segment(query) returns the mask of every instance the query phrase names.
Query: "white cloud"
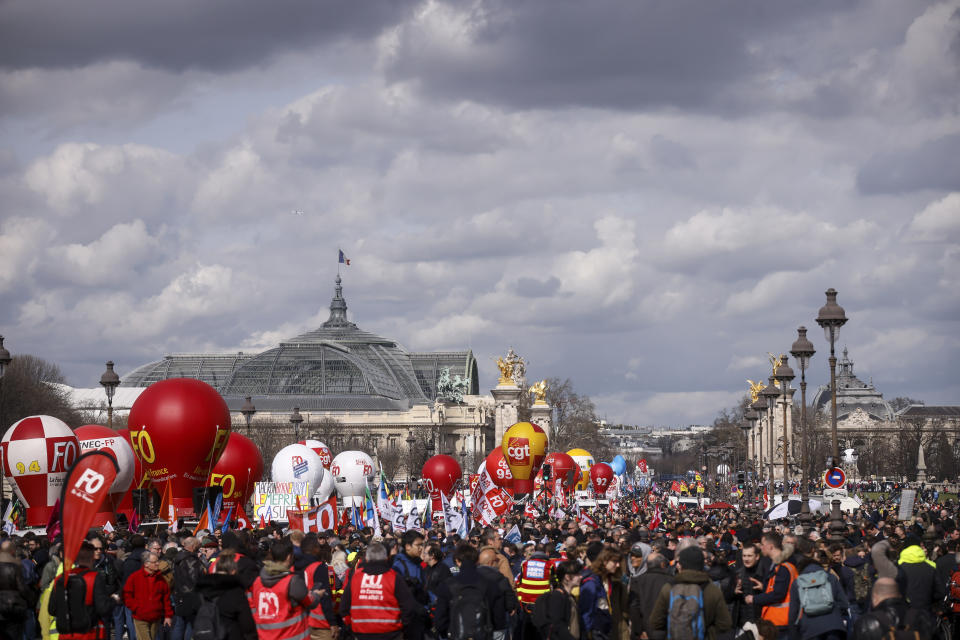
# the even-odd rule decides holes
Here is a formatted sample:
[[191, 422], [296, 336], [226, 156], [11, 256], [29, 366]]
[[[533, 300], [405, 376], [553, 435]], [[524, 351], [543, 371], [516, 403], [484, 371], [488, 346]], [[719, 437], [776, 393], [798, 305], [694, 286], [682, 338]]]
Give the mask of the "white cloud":
[[915, 216], [908, 227], [908, 237], [921, 241], [936, 242], [955, 242], [960, 239], [960, 193], [951, 193], [943, 198], [931, 203]]

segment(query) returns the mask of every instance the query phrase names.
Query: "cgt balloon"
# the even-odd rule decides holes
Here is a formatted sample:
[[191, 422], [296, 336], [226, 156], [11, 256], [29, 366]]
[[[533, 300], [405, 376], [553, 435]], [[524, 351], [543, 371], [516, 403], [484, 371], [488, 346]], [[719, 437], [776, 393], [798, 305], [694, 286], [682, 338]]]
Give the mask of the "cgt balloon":
[[602, 462], [594, 465], [590, 470], [590, 478], [593, 489], [596, 496], [601, 497], [606, 494], [607, 489], [611, 487], [615, 477], [613, 470], [609, 464]]
[[247, 437], [238, 433], [231, 433], [226, 446], [211, 473], [208, 482], [209, 486], [221, 486], [223, 501], [223, 509], [233, 508], [235, 514], [241, 514], [254, 490], [255, 483], [262, 479], [264, 468], [263, 457], [258, 447]]
[[364, 497], [368, 486], [373, 494], [375, 474], [372, 459], [366, 453], [359, 451], [346, 451], [337, 455], [332, 461], [330, 471], [334, 478], [337, 493], [342, 498], [344, 507], [359, 506]]
[[534, 478], [544, 460], [547, 446], [547, 437], [543, 429], [534, 423], [526, 422], [521, 422], [513, 425], [504, 433], [501, 448], [512, 473], [513, 477], [513, 489], [516, 494], [524, 494], [532, 492], [534, 488]]
[[571, 456], [581, 469], [581, 476], [575, 488], [578, 490], [586, 490], [590, 482], [589, 472], [594, 463], [593, 455], [583, 449], [578, 448], [567, 451], [567, 454]]
[[318, 455], [311, 449], [301, 444], [295, 443], [285, 447], [278, 452], [272, 462], [272, 482], [306, 482], [308, 486], [307, 495], [311, 497], [321, 483], [323, 476], [326, 472]]
[[128, 495], [132, 485], [136, 466], [134, 453], [128, 441], [116, 431], [101, 425], [84, 425], [74, 430], [79, 442], [81, 454], [93, 450], [101, 451], [112, 455], [118, 466], [118, 472], [108, 494], [101, 507], [101, 511], [96, 514], [93, 521], [94, 526], [100, 526], [114, 519], [114, 511], [118, 509], [124, 498]]
[[461, 478], [462, 470], [458, 462], [451, 456], [440, 454], [432, 457], [426, 461], [422, 469], [422, 477], [431, 498], [432, 503], [431, 507], [434, 512], [439, 512], [442, 508], [441, 494], [449, 497], [452, 493], [457, 480]]
[[323, 465], [325, 469], [329, 469], [333, 458], [331, 450], [322, 442], [315, 440], [302, 440], [297, 443], [307, 446], [320, 456]]
[[224, 400], [214, 388], [202, 381], [186, 378], [173, 378], [154, 383], [141, 393], [132, 406], [128, 420], [132, 445], [135, 453], [142, 461], [150, 479], [161, 494], [169, 480], [171, 490], [171, 501], [182, 515], [193, 515], [192, 490], [204, 486], [228, 441], [231, 427], [230, 413]]
[[0, 442], [4, 474], [26, 508], [27, 525], [32, 527], [45, 526], [60, 495], [66, 474], [79, 455], [79, 442], [73, 431], [63, 421], [50, 416], [38, 415], [25, 418], [17, 422], [8, 429]]

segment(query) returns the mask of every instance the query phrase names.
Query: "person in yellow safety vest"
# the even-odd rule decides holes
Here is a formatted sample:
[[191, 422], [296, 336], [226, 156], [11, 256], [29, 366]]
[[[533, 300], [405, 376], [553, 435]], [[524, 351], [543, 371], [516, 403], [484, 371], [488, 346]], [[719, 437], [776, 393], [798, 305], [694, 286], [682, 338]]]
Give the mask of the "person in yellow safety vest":
[[535, 551], [530, 557], [521, 564], [521, 571], [517, 581], [517, 595], [523, 607], [527, 612], [531, 611], [534, 604], [539, 596], [549, 591], [554, 564], [544, 551]]
[[266, 561], [260, 575], [254, 582], [247, 594], [247, 598], [260, 640], [306, 640], [310, 635], [307, 620], [309, 611], [317, 606], [323, 593], [320, 589], [308, 590], [303, 576], [293, 570], [293, 546], [288, 538], [272, 541], [270, 549], [270, 559]]
[[748, 604], [755, 604], [762, 607], [762, 619], [767, 620], [777, 627], [779, 635], [787, 635], [789, 626], [790, 589], [798, 574], [796, 568], [789, 560], [793, 552], [793, 546], [784, 544], [780, 534], [773, 531], [763, 534], [761, 546], [762, 553], [771, 560], [771, 567], [768, 571], [766, 585], [755, 579], [751, 579], [756, 589], [764, 589], [764, 592], [756, 595], [747, 595], [743, 600]]

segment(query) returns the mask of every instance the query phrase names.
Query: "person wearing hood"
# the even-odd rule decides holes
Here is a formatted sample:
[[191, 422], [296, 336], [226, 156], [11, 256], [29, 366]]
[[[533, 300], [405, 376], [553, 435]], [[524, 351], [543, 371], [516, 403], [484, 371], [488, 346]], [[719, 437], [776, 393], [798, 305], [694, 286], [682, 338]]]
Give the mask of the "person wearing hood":
[[732, 621], [721, 589], [712, 582], [704, 570], [704, 558], [703, 551], [695, 545], [684, 549], [677, 554], [677, 565], [678, 571], [673, 584], [665, 584], [661, 589], [650, 615], [650, 627], [657, 631], [666, 632], [670, 613], [671, 595], [684, 595], [692, 584], [698, 587], [702, 596], [702, 612], [704, 638], [714, 640], [721, 634], [732, 629]]
[[340, 615], [358, 640], [400, 640], [406, 636], [410, 640], [419, 640], [422, 636], [422, 626], [414, 626], [414, 622], [418, 620], [422, 607], [414, 598], [411, 591], [403, 577], [389, 565], [386, 548], [381, 543], [374, 543], [366, 548], [364, 559], [349, 576], [349, 581], [345, 586], [340, 608]]
[[242, 584], [237, 575], [238, 569], [235, 554], [226, 550], [219, 555], [215, 573], [211, 574], [203, 574], [199, 576], [196, 585], [197, 592], [205, 599], [215, 603], [220, 619], [220, 624], [226, 631], [228, 638], [239, 640], [256, 640], [258, 636], [257, 628]]
[[919, 539], [909, 534], [905, 540], [904, 547], [899, 556], [897, 582], [911, 609], [931, 610], [932, 605], [942, 603], [946, 595], [946, 584], [937, 580], [936, 565], [928, 559]]
[[323, 591], [319, 589], [309, 590], [302, 575], [293, 570], [293, 546], [288, 538], [271, 541], [269, 557], [249, 591], [247, 597], [260, 638], [265, 640], [302, 639], [309, 635], [307, 619], [309, 611], [318, 605]]
[[[798, 539], [797, 544], [798, 552], [797, 559], [798, 577], [791, 586], [789, 613], [791, 640], [811, 640], [815, 638], [823, 640], [843, 640], [846, 636], [845, 616], [849, 608], [849, 601], [837, 577], [823, 568], [812, 555], [812, 543], [806, 539]], [[802, 609], [800, 594], [801, 582], [827, 580], [832, 594], [832, 607], [830, 611], [816, 615], [807, 615]]]
[[624, 576], [626, 581], [643, 574], [648, 570], [645, 561], [652, 549], [649, 545], [641, 541], [633, 543], [629, 551], [628, 558], [627, 571]]

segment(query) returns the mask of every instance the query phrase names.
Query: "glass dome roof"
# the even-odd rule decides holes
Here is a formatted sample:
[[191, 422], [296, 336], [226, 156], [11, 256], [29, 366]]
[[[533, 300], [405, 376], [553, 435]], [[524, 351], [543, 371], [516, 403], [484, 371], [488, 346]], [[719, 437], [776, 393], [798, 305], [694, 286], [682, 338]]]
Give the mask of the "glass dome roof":
[[252, 395], [259, 410], [288, 410], [295, 404], [302, 409], [358, 410], [407, 410], [413, 405], [432, 402], [436, 395], [436, 382], [443, 368], [449, 368], [451, 373], [471, 378], [470, 394], [478, 394], [477, 364], [472, 352], [408, 353], [394, 341], [362, 330], [347, 319], [347, 306], [342, 294], [341, 277], [337, 275], [334, 296], [330, 305], [330, 318], [320, 327], [285, 341], [259, 354], [210, 355], [194, 354], [167, 356], [163, 360], [140, 367], [123, 378], [122, 386], [147, 386], [157, 380], [181, 376], [201, 379], [215, 387], [228, 401]]

